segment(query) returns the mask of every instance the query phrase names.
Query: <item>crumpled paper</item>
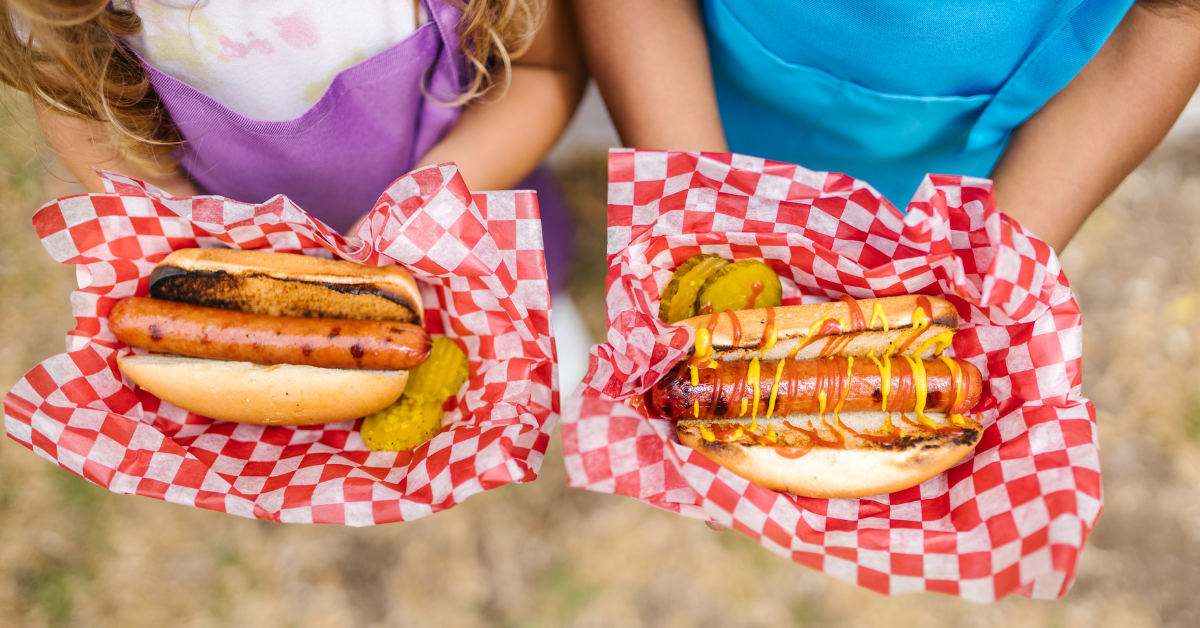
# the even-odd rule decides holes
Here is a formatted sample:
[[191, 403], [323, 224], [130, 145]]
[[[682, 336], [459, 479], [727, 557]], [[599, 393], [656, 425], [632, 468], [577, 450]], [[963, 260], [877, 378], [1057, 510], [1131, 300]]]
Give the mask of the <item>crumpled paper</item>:
[[[996, 209], [990, 180], [929, 174], [903, 215], [867, 184], [842, 174], [809, 171], [799, 166], [738, 155], [616, 150], [610, 153], [607, 294], [608, 342], [592, 349], [588, 377], [564, 408], [562, 432], [570, 486], [627, 495], [665, 509], [732, 527], [779, 555], [886, 595], [932, 590], [986, 603], [1011, 593], [1045, 599], [1059, 598], [1069, 589], [1081, 550], [1102, 509], [1095, 407], [1081, 396], [1081, 313], [1053, 250]], [[659, 296], [677, 265], [699, 252], [765, 260], [782, 277], [785, 304], [920, 293], [945, 298], [958, 308], [962, 325], [947, 354], [973, 362], [985, 376], [984, 396], [976, 411], [986, 430], [974, 453], [947, 472], [909, 490], [861, 499], [813, 499], [770, 491], [746, 481], [679, 442], [669, 421], [643, 417], [623, 402], [644, 392], [691, 349], [693, 332], [657, 320]]]
[[[272, 521], [368, 525], [419, 518], [453, 506], [469, 496], [504, 484], [535, 480], [558, 415], [557, 370], [537, 199], [533, 192], [492, 192], [472, 195], [452, 163], [409, 172], [386, 189], [353, 239], [344, 238], [281, 195], [258, 206], [213, 196], [174, 198], [145, 183], [112, 173], [100, 173], [107, 193], [66, 197], [45, 205], [34, 217], [34, 225], [48, 252], [60, 263], [79, 264], [86, 285], [70, 295], [77, 326], [67, 337], [67, 352], [48, 359], [29, 372], [3, 400], [7, 434], [48, 460], [110, 490]], [[356, 420], [314, 427], [269, 427], [214, 421], [181, 410], [123, 381], [115, 359], [128, 351], [109, 331], [106, 315], [122, 297], [147, 294], [150, 270], [172, 250], [191, 247], [259, 249], [345, 259], [368, 265], [404, 264], [418, 280], [425, 303], [426, 328], [454, 339], [468, 356], [473, 376], [449, 405], [440, 434], [411, 452], [372, 452], [364, 446]]]

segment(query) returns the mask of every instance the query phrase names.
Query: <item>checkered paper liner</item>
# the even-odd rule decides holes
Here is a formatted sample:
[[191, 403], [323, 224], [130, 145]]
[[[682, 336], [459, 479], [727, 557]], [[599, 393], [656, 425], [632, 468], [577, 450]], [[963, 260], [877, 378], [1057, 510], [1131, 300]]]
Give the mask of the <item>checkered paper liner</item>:
[[[929, 174], [903, 215], [862, 180], [739, 155], [615, 150], [610, 153], [607, 292], [608, 342], [593, 348], [587, 378], [565, 406], [562, 433], [570, 486], [628, 495], [664, 509], [733, 527], [777, 554], [886, 595], [933, 590], [984, 603], [1012, 593], [1039, 598], [1059, 598], [1070, 587], [1080, 551], [1102, 508], [1095, 408], [1081, 396], [1081, 314], [1052, 249], [995, 209], [990, 180]], [[750, 483], [678, 442], [670, 421], [643, 417], [623, 402], [645, 391], [692, 347], [693, 331], [664, 325], [656, 318], [660, 293], [678, 264], [701, 252], [764, 260], [782, 277], [785, 304], [921, 293], [946, 298], [958, 308], [962, 326], [947, 354], [971, 361], [985, 376], [984, 396], [976, 410], [986, 430], [975, 452], [953, 469], [912, 489], [863, 499], [812, 499], [772, 491]]]
[[[31, 370], [3, 400], [7, 435], [62, 467], [110, 490], [272, 521], [369, 525], [419, 518], [453, 506], [469, 496], [501, 485], [535, 480], [559, 412], [556, 363], [537, 199], [533, 192], [470, 193], [453, 163], [416, 170], [390, 185], [357, 232], [359, 239], [345, 239], [280, 195], [259, 206], [218, 197], [175, 198], [141, 182], [111, 173], [101, 173], [107, 193], [64, 197], [41, 208], [33, 223], [49, 254], [61, 263], [83, 265], [91, 283], [70, 295], [77, 326], [67, 337], [67, 353], [56, 355]], [[122, 297], [147, 294], [150, 270], [171, 251], [191, 247], [257, 249], [346, 259], [368, 265], [404, 264], [418, 280], [425, 303], [426, 328], [454, 339], [467, 353], [473, 376], [448, 405], [441, 433], [412, 452], [371, 452], [363, 443], [356, 420], [311, 427], [269, 427], [214, 421], [181, 410], [123, 381], [115, 359], [129, 351], [110, 332], [106, 315]]]

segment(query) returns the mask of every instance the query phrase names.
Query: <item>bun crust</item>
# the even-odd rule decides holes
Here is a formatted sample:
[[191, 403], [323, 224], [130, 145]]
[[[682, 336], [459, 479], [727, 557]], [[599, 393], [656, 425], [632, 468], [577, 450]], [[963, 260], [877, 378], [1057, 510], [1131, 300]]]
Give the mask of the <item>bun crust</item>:
[[178, 407], [212, 419], [267, 425], [314, 425], [359, 418], [382, 409], [396, 401], [403, 391], [408, 377], [408, 371], [382, 371], [334, 369], [292, 365], [258, 365], [246, 362], [206, 359], [164, 354], [128, 355], [118, 358], [119, 369], [141, 388]]
[[[748, 426], [749, 420], [728, 421], [682, 420], [677, 422], [676, 429], [680, 441], [738, 475], [765, 488], [813, 498], [857, 498], [890, 493], [913, 487], [947, 470], [959, 462], [977, 445], [982, 434], [982, 426], [965, 416], [967, 427], [960, 433], [934, 433], [905, 429], [905, 436], [892, 444], [881, 444], [846, 435], [846, 449], [835, 449], [818, 446], [799, 458], [791, 459], [779, 455], [773, 446], [759, 443], [747, 437], [732, 441], [708, 441], [701, 436], [700, 425]], [[782, 425], [782, 420], [759, 421], [760, 433], [768, 422], [773, 424], [780, 443], [790, 447], [807, 445], [805, 437]], [[877, 429], [883, 424], [882, 412], [842, 414], [843, 421], [861, 432], [870, 423]], [[789, 419], [798, 424], [807, 424], [810, 415]], [[946, 423], [943, 417], [930, 413], [930, 417], [940, 424]]]
[[[734, 326], [728, 313], [719, 314], [710, 339], [717, 359], [734, 360], [755, 355], [770, 360], [781, 359], [789, 355], [793, 347], [803, 343], [813, 323], [826, 316], [850, 322], [850, 306], [841, 300], [825, 303], [775, 307], [776, 344], [769, 350], [759, 352], [756, 348], [766, 330], [767, 312], [765, 307], [734, 312], [741, 330], [740, 341], [734, 347]], [[911, 329], [919, 295], [906, 295], [896, 297], [857, 300], [868, 330], [858, 334], [836, 353], [841, 356], [860, 356], [883, 353], [894, 340]], [[948, 301], [935, 297], [928, 297], [933, 314], [929, 325], [909, 346], [914, 350], [939, 333], [957, 331], [959, 322], [957, 311]], [[824, 347], [824, 341], [816, 341], [794, 356], [799, 359], [811, 359], [817, 357]], [[678, 323], [695, 329], [707, 327], [712, 315], [702, 315], [683, 320]], [[883, 321], [872, 318], [877, 302], [887, 321], [888, 332], [883, 332]], [[933, 357], [932, 346], [919, 357]]]
[[345, 261], [300, 255], [236, 249], [182, 249], [169, 254], [153, 271], [150, 278], [150, 292], [153, 297], [204, 306], [278, 316], [392, 320], [423, 324], [423, 303], [415, 279], [401, 266], [371, 267]]

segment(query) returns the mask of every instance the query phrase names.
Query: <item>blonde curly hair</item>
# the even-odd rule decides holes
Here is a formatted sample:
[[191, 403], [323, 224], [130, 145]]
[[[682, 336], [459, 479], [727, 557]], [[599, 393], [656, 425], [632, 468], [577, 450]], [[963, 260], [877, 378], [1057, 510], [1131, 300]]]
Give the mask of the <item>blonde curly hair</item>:
[[[133, 11], [113, 7], [109, 0], [0, 0], [0, 82], [29, 95], [35, 105], [76, 119], [99, 122], [107, 132], [106, 140], [121, 156], [152, 172], [169, 173], [177, 167], [182, 139], [152, 87], [147, 72], [123, 40], [141, 32], [142, 22]], [[462, 10], [458, 28], [461, 52], [473, 72], [464, 92], [446, 105], [459, 106], [507, 85], [512, 62], [527, 51], [544, 16], [546, 0], [450, 0]]]

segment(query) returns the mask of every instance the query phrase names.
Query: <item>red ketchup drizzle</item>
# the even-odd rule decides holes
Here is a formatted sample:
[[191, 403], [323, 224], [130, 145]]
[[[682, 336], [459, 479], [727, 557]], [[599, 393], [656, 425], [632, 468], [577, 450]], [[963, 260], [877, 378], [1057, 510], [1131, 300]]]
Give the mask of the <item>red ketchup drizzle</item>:
[[788, 382], [789, 397], [787, 398], [786, 407], [780, 413], [783, 417], [792, 413], [800, 398], [799, 389], [799, 383], [800, 381], [798, 369], [797, 360], [793, 359], [786, 363]]
[[720, 315], [719, 313], [712, 313], [706, 326], [708, 332], [711, 339], [713, 334]]
[[855, 437], [872, 442], [884, 444], [892, 444], [900, 438], [899, 433], [894, 433], [890, 436], [878, 435], [863, 433], [857, 431], [845, 424], [842, 424], [843, 429], [847, 430]]
[[732, 348], [736, 349], [740, 348], [740, 344], [742, 333], [740, 322], [734, 311], [731, 310], [726, 312], [729, 316], [733, 331], [733, 339]]
[[766, 307], [766, 320], [762, 335], [757, 347], [759, 349], [763, 349], [766, 345], [775, 327], [775, 308], [770, 306]]
[[832, 441], [828, 441], [821, 438], [819, 434], [815, 429], [811, 430], [798, 427], [785, 420], [784, 425], [791, 429], [798, 431], [806, 435], [811, 441], [811, 445], [818, 445], [829, 448], [836, 449], [845, 449], [845, 444], [844, 437], [835, 431], [834, 433], [838, 440]]
[[805, 413], [810, 415], [818, 412], [820, 408], [820, 395], [825, 385], [824, 378], [824, 361], [819, 359], [816, 362], [816, 376], [815, 389], [812, 395], [808, 409]]
[[[932, 306], [927, 296], [922, 295], [917, 298], [918, 307], [924, 311], [929, 325], [933, 322]], [[903, 354], [917, 339], [920, 334], [913, 333], [897, 348], [896, 355]]]
[[932, 324], [933, 317], [932, 306], [930, 301], [926, 295], [920, 295], [917, 299], [917, 303], [918, 307], [924, 310], [927, 318]]
[[748, 366], [744, 358], [737, 361], [738, 367], [738, 374], [729, 396], [727, 415], [740, 411], [740, 401], [745, 396], [744, 389], [748, 373]]
[[866, 330], [866, 323], [863, 312], [856, 299], [848, 295], [844, 295], [838, 300], [847, 303], [850, 315], [851, 331], [860, 332]]
[[834, 355], [845, 349], [856, 334], [852, 333], [846, 333], [841, 335], [831, 336], [828, 338], [824, 347], [818, 357], [826, 357]]
[[644, 396], [636, 395], [628, 400], [630, 407], [643, 417], [649, 418], [645, 403]]
[[[711, 429], [715, 438], [720, 441], [727, 441], [732, 440], [733, 435], [737, 432], [738, 427], [736, 426], [732, 428], [722, 428], [714, 426]], [[743, 434], [745, 434], [746, 430], [743, 430]]]
[[842, 332], [841, 322], [833, 317], [825, 321], [816, 333], [804, 340], [797, 352], [802, 351], [812, 343], [820, 339]]
[[744, 309], [755, 309], [755, 302], [758, 297], [765, 290], [765, 285], [761, 282], [756, 281], [751, 286], [751, 293]]
[[814, 443], [810, 442], [804, 447], [798, 448], [790, 448], [777, 444], [774, 445], [776, 453], [782, 457], [789, 459], [798, 459], [809, 453], [814, 447]]
[[[915, 408], [915, 391], [912, 368], [906, 359], [892, 360], [893, 367], [894, 381], [892, 388], [895, 392], [893, 409], [903, 412], [907, 409]], [[907, 378], [903, 372], [904, 368], [909, 369]], [[895, 366], [904, 365], [898, 370]]]
[[723, 381], [723, 370], [724, 366], [723, 362], [717, 361], [716, 366], [712, 371], [714, 373], [713, 386], [711, 395], [712, 397], [708, 411], [708, 418], [715, 416], [717, 404], [719, 399]]

